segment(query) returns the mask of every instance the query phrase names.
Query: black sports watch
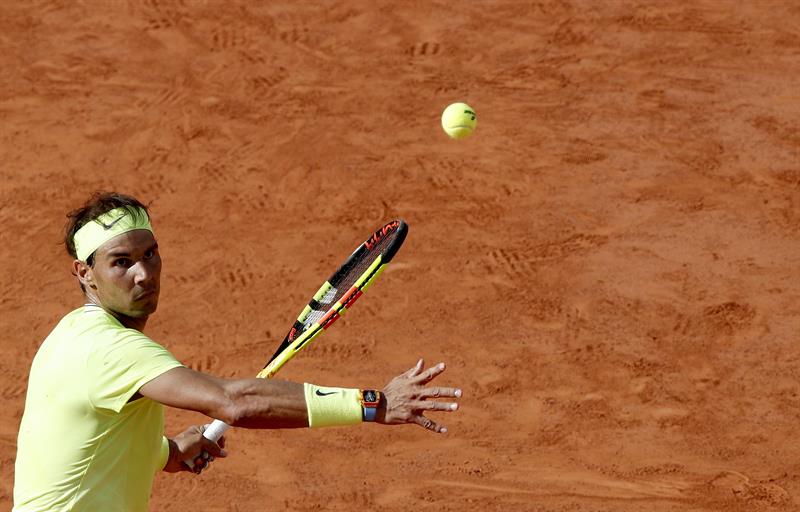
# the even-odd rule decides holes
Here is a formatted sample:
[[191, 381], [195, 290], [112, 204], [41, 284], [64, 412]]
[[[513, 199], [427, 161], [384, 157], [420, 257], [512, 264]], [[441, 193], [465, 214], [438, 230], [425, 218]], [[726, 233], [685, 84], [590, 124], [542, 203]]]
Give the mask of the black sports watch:
[[376, 417], [381, 395], [379, 391], [375, 390], [361, 390], [362, 416], [362, 420], [366, 422], [375, 422]]

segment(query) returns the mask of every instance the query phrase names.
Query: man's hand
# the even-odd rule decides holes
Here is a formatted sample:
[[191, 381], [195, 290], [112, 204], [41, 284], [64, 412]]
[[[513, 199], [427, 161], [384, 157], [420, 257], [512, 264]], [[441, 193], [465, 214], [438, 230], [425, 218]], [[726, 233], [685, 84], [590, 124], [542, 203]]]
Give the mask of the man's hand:
[[[207, 439], [202, 435], [207, 425], [197, 425], [191, 427], [182, 433], [169, 440], [170, 452], [168, 461], [163, 470], [171, 473], [183, 471], [187, 471], [199, 474], [217, 457], [226, 457], [228, 453], [224, 450], [225, 440], [224, 436], [216, 443]], [[194, 467], [191, 468], [183, 461], [197, 454], [194, 460]]]
[[451, 412], [457, 410], [458, 404], [454, 402], [439, 402], [426, 399], [432, 398], [451, 397], [460, 398], [462, 394], [461, 389], [445, 387], [425, 386], [444, 371], [446, 364], [442, 363], [423, 371], [424, 363], [421, 358], [414, 367], [391, 380], [382, 391], [380, 404], [377, 411], [376, 422], [393, 425], [400, 424], [414, 423], [438, 433], [447, 433], [447, 428], [422, 415], [426, 411], [446, 411]]

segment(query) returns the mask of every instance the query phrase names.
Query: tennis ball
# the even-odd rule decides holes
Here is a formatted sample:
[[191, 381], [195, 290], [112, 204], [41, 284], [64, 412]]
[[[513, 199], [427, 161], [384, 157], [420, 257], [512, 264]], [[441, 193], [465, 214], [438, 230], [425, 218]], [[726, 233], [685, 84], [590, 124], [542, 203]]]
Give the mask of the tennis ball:
[[468, 104], [460, 103], [454, 103], [445, 108], [442, 115], [441, 121], [443, 129], [451, 138], [458, 139], [462, 139], [468, 137], [475, 130], [477, 123], [477, 117], [474, 111]]

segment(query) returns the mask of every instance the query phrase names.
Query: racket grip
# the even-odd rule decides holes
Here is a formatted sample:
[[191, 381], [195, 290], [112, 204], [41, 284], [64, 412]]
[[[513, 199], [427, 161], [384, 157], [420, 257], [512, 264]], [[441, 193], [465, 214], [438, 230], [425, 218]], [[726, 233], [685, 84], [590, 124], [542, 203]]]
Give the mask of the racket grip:
[[[217, 442], [230, 427], [229, 425], [220, 420], [215, 420], [204, 430], [203, 435], [206, 439]], [[198, 457], [196, 456], [184, 460], [184, 464], [193, 469], [194, 467], [194, 460]]]
[[205, 429], [203, 434], [205, 438], [215, 442], [219, 440], [222, 436], [230, 427], [229, 425], [220, 420], [215, 419], [209, 426], [209, 427]]

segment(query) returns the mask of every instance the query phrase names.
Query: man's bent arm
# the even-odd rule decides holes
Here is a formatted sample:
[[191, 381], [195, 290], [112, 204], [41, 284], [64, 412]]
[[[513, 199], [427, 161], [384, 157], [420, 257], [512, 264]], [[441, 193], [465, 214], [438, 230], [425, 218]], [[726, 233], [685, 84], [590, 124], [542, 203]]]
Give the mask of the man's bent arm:
[[215, 419], [219, 419], [232, 426], [251, 428], [295, 428], [308, 427], [308, 416], [303, 384], [292, 382], [269, 379], [242, 379], [232, 380], [219, 378], [182, 367], [170, 370], [143, 385], [139, 391], [142, 395], [167, 406], [197, 411]]

